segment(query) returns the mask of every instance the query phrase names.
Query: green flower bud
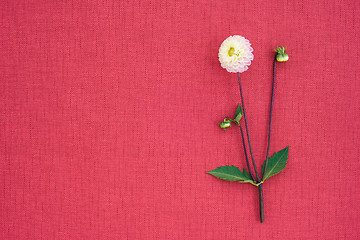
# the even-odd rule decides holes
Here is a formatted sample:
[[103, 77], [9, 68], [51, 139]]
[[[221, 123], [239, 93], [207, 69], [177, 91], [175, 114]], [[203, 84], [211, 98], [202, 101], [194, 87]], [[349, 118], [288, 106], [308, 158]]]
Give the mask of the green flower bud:
[[288, 54], [278, 54], [276, 57], [277, 61], [280, 62], [284, 62], [288, 61], [289, 57]]
[[278, 47], [274, 50], [277, 52], [276, 60], [279, 62], [284, 62], [288, 61], [289, 57], [288, 54], [285, 53], [286, 47]]
[[219, 124], [220, 128], [224, 129], [224, 130], [229, 127], [231, 127], [231, 122], [229, 121], [226, 121], [222, 122]]

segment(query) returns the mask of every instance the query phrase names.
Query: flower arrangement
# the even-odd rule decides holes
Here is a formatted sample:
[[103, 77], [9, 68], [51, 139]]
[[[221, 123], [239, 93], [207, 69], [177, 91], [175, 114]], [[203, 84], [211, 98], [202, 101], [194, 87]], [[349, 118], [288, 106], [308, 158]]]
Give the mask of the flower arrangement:
[[[237, 73], [239, 85], [241, 101], [235, 113], [234, 119], [225, 116], [224, 121], [218, 125], [224, 130], [230, 127], [232, 123], [237, 125], [239, 127], [242, 140], [247, 168], [242, 171], [237, 166], [221, 166], [213, 170], [206, 172], [218, 178], [229, 181], [233, 181], [241, 183], [249, 183], [258, 188], [259, 192], [260, 223], [264, 222], [263, 186], [265, 180], [279, 173], [286, 167], [287, 163], [289, 146], [275, 153], [270, 158], [269, 156], [271, 133], [272, 114], [273, 108], [275, 87], [276, 71], [276, 62], [285, 62], [289, 60], [289, 56], [285, 52], [287, 48], [281, 47], [277, 47], [275, 50], [276, 53], [273, 65], [273, 79], [270, 112], [266, 157], [262, 166], [261, 177], [257, 169], [252, 150], [247, 119], [241, 82], [240, 74], [248, 69], [254, 56], [252, 55], [253, 49], [249, 41], [243, 37], [238, 35], [228, 37], [222, 44], [221, 44], [218, 55], [221, 66], [231, 73]], [[251, 169], [243, 129], [240, 122], [242, 118], [244, 121], [251, 160], [254, 168], [254, 173]]]

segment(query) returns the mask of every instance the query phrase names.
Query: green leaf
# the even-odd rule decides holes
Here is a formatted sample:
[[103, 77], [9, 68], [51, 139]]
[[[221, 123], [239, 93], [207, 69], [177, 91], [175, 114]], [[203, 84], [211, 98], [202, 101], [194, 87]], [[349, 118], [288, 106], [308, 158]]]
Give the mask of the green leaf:
[[239, 122], [243, 115], [243, 111], [240, 104], [239, 105], [235, 114], [235, 118], [234, 121], [238, 123], [239, 123]]
[[252, 182], [252, 180], [250, 174], [246, 172], [246, 170], [245, 169], [244, 174], [238, 167], [231, 165], [233, 166], [231, 166], [225, 165], [227, 166], [222, 166], [210, 171], [206, 172], [218, 178], [229, 181], [251, 182]]
[[275, 153], [269, 158], [265, 174], [264, 173], [265, 164], [266, 160], [262, 166], [263, 181], [277, 174], [283, 170], [286, 167], [287, 163], [289, 146], [280, 151]]
[[252, 177], [251, 176], [245, 168], [243, 168], [243, 175], [245, 175], [247, 179], [247, 180], [242, 181], [245, 182], [253, 183]]

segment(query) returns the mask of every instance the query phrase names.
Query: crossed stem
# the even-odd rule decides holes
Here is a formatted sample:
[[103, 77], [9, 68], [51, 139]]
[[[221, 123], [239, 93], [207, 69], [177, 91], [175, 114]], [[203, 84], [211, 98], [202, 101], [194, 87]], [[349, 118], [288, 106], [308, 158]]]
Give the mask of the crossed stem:
[[264, 215], [263, 192], [263, 187], [262, 187], [267, 166], [270, 146], [271, 134], [271, 128], [272, 116], [274, 96], [275, 85], [276, 71], [276, 54], [275, 57], [273, 67], [273, 80], [270, 111], [269, 125], [268, 142], [267, 147], [267, 151], [265, 164], [263, 174], [261, 179], [257, 171], [257, 168], [254, 159], [251, 144], [249, 133], [248, 125], [247, 121], [242, 88], [241, 83], [240, 73], [238, 73], [238, 77], [241, 99], [244, 116], [248, 142], [253, 165], [257, 179], [257, 182], [254, 176], [250, 167], [249, 159], [248, 159], [244, 136], [242, 128], [239, 123], [239, 126], [241, 133], [243, 144], [246, 161], [249, 172], [255, 184], [252, 184], [258, 187], [259, 191], [259, 197], [260, 219], [260, 223], [264, 222]]
[[[248, 142], [249, 144], [249, 148], [252, 161], [256, 175], [257, 179], [256, 183], [257, 182], [258, 184], [261, 180], [261, 179], [257, 171], [256, 163], [255, 163], [252, 149], [251, 144], [249, 132], [247, 120], [245, 107], [244, 103], [243, 92], [241, 82], [240, 73], [238, 73], [238, 78], [240, 91], [242, 106], [243, 111], [244, 115], [246, 131], [247, 135]], [[249, 172], [251, 172], [251, 170], [249, 167]]]
[[238, 126], [239, 126], [242, 138], [243, 145], [245, 156], [246, 161], [247, 165], [247, 167], [254, 183], [256, 183], [256, 181], [251, 170], [248, 157], [245, 143], [245, 140], [242, 128], [239, 123]]

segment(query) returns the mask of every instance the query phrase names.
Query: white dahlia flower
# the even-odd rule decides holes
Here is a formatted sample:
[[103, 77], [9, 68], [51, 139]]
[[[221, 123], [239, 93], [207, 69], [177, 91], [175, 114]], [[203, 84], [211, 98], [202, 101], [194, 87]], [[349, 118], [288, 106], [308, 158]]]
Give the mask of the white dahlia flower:
[[254, 56], [252, 55], [253, 49], [249, 41], [243, 37], [238, 35], [234, 35], [227, 38], [221, 45], [219, 51], [218, 57], [222, 67], [226, 69], [229, 72], [236, 73], [240, 72], [241, 73], [247, 70], [252, 61]]

